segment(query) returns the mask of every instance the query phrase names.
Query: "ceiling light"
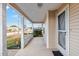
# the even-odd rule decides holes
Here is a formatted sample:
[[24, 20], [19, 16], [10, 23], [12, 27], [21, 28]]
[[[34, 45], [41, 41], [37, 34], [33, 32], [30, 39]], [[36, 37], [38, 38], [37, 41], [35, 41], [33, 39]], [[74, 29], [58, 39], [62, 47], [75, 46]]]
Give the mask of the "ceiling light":
[[43, 3], [37, 3], [37, 5], [40, 9], [43, 5]]

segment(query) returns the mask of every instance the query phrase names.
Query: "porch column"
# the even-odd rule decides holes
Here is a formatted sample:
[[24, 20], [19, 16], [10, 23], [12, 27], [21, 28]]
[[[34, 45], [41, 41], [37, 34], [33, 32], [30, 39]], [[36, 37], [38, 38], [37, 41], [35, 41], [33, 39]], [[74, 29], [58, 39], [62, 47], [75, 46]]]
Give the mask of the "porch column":
[[21, 49], [25, 48], [24, 47], [24, 17], [22, 15], [21, 23], [22, 27], [21, 25]]
[[42, 24], [42, 36], [44, 33], [43, 29], [44, 30], [43, 26], [43, 22]]
[[3, 56], [7, 55], [7, 44], [5, 43], [7, 43], [6, 39], [7, 41], [6, 34], [6, 4], [4, 4], [0, 3], [0, 56], [1, 56], [5, 55]]
[[32, 34], [34, 31], [34, 26], [32, 22]]

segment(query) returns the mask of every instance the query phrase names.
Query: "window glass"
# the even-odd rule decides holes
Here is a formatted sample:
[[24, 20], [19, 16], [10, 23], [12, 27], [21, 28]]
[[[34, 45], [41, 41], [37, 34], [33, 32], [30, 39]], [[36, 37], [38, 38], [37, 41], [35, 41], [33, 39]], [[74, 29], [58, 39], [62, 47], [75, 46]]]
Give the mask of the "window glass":
[[65, 32], [63, 33], [64, 32], [59, 32], [58, 37], [58, 41], [59, 45], [65, 49], [65, 37], [66, 33]]
[[65, 11], [59, 15], [58, 18], [58, 29], [61, 30], [65, 30]]
[[32, 22], [30, 21], [26, 18], [24, 18], [24, 35], [31, 34], [33, 33], [32, 26]]
[[14, 49], [17, 48], [15, 49], [22, 47], [20, 45], [21, 41], [20, 43], [21, 35], [21, 18], [18, 12], [14, 9], [9, 6], [7, 6], [6, 8], [6, 12], [7, 20], [6, 18], [7, 24], [7, 48], [10, 49]]
[[66, 32], [62, 32], [65, 31], [65, 11], [61, 13], [58, 17], [58, 30], [62, 30], [58, 32], [58, 42], [61, 47], [65, 49], [66, 45], [65, 47], [65, 40]]

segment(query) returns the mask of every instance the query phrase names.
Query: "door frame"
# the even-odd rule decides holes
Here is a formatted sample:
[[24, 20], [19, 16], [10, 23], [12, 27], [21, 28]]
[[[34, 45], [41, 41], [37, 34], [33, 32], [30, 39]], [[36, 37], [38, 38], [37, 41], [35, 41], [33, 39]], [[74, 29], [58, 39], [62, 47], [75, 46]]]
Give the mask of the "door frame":
[[[68, 54], [69, 56], [69, 4], [65, 6], [61, 11], [57, 13], [56, 17], [57, 21], [56, 20], [57, 24], [57, 47], [58, 49], [62, 54], [67, 56]], [[65, 24], [66, 28], [65, 26], [66, 36], [66, 49], [64, 50], [58, 43], [58, 32], [63, 32], [63, 30], [58, 30], [58, 16], [62, 13], [64, 12], [65, 10]]]

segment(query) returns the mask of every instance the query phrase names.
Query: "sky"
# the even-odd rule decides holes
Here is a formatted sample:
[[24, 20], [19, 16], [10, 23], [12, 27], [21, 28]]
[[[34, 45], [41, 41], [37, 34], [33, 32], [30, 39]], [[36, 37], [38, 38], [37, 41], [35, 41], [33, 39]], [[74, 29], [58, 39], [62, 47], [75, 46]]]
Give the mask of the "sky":
[[[6, 8], [7, 20], [7, 27], [12, 26], [10, 25], [15, 25], [21, 27], [21, 18], [17, 11], [16, 11], [12, 8], [8, 6]], [[33, 26], [32, 25], [31, 23], [28, 19], [27, 21], [27, 17], [26, 19], [25, 17], [24, 24], [28, 26], [27, 27]]]
[[[21, 27], [21, 20], [22, 20], [20, 16], [17, 11], [16, 11], [12, 8], [8, 6], [6, 8], [7, 20], [7, 27], [9, 27], [13, 25], [15, 25]], [[26, 27], [31, 27], [32, 25], [32, 23], [28, 20], [26, 19], [28, 18], [24, 18], [25, 20], [24, 21], [24, 25], [28, 26]], [[43, 25], [41, 24], [35, 24], [32, 26], [37, 27], [41, 27]]]
[[18, 21], [19, 17], [18, 19], [19, 16], [17, 12], [13, 9], [8, 6], [6, 8], [7, 20], [7, 25], [8, 27], [12, 25], [14, 25], [18, 26]]

